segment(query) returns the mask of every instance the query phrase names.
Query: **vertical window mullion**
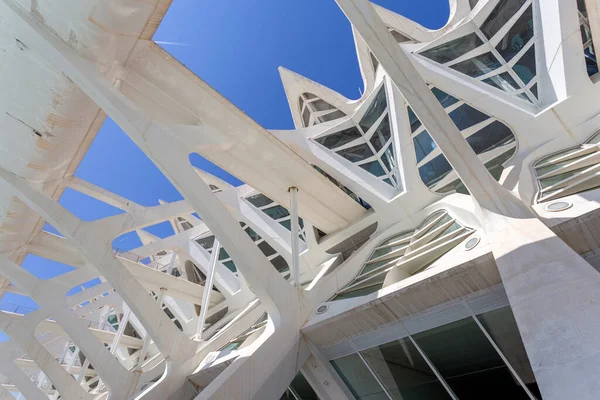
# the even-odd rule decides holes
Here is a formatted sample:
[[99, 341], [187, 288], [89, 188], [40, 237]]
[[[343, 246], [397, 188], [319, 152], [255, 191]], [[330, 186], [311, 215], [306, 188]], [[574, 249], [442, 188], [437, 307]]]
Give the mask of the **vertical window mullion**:
[[380, 386], [382, 390], [387, 396], [390, 400], [394, 400], [394, 399], [388, 391], [383, 384], [383, 383], [379, 378], [375, 372], [364, 358], [358, 349], [356, 353], [357, 354], [366, 367], [371, 373]]
[[454, 400], [459, 400], [452, 390], [448, 384], [428, 357], [418, 344], [412, 337], [412, 335], [407, 336], [416, 348], [427, 364], [446, 390], [450, 397]]
[[513, 376], [519, 383], [526, 393], [531, 400], [538, 400], [531, 392], [524, 383], [520, 377], [513, 368], [511, 364], [489, 334], [470, 308], [466, 303], [465, 305], [471, 313], [471, 317], [475, 322], [489, 342], [499, 355]]

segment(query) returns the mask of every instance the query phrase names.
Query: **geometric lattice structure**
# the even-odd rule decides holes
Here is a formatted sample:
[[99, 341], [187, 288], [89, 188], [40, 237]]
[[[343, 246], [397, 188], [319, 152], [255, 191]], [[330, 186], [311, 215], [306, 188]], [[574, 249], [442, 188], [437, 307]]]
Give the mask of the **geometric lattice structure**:
[[[455, 399], [594, 400], [600, 383], [600, 332], [596, 317], [600, 312], [600, 192], [598, 180], [599, 80], [596, 50], [600, 39], [600, 9], [594, 0], [451, 0], [448, 24], [436, 32], [365, 0], [336, 0], [351, 24], [365, 90], [359, 99], [351, 99], [282, 67], [279, 71], [296, 129], [272, 132], [259, 125], [151, 40], [170, 4], [170, 0], [55, 2], [0, 0], [0, 261], [0, 398], [55, 399]], [[181, 194], [179, 201], [140, 204], [124, 191], [113, 191], [78, 176], [77, 170], [107, 116]], [[197, 154], [240, 180], [237, 187], [191, 164]], [[72, 212], [68, 200], [78, 196], [96, 204], [93, 218]]]

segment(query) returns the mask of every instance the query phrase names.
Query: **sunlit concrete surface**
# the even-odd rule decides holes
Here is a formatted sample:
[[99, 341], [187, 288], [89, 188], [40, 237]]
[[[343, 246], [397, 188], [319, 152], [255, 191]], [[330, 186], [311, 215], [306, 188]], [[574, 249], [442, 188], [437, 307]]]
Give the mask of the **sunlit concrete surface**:
[[[0, 294], [17, 293], [38, 304], [38, 310], [20, 306], [0, 313], [0, 399], [293, 399], [298, 400], [407, 399], [596, 399], [600, 380], [600, 175], [600, 77], [594, 43], [600, 43], [600, 7], [595, 0], [451, 0], [449, 21], [441, 30], [431, 30], [366, 0], [335, 0], [351, 23], [365, 91], [356, 101], [283, 67], [279, 70], [296, 130], [266, 130], [152, 41], [153, 34], [171, 4], [169, 0], [71, 1], [0, 0]], [[108, 115], [179, 190], [184, 200], [146, 207], [73, 175]], [[66, 190], [74, 190], [122, 211], [115, 216], [83, 222], [57, 202]], [[39, 257], [65, 266], [59, 275], [45, 280], [21, 267], [27, 257]], [[237, 187], [191, 165], [190, 155], [196, 152], [245, 183]], [[137, 234], [143, 246], [125, 252], [112, 246], [115, 239], [127, 233]], [[163, 239], [143, 229], [166, 221], [175, 233]], [[47, 223], [61, 234], [49, 233]]]

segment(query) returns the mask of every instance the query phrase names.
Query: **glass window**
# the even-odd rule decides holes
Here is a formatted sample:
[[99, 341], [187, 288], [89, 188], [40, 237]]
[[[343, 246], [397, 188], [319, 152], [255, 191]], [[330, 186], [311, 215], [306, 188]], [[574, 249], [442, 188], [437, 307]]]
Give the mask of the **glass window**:
[[213, 235], [206, 237], [198, 239], [196, 241], [199, 245], [210, 252], [212, 249], [214, 244], [215, 238]]
[[503, 145], [515, 139], [511, 130], [504, 124], [498, 121], [494, 121], [494, 122], [483, 128], [481, 130], [470, 136], [466, 139], [470, 146], [472, 147], [476, 154], [480, 154], [489, 151], [498, 146]]
[[379, 126], [374, 132], [370, 140], [371, 145], [372, 145], [376, 152], [379, 152], [389, 140], [391, 136], [390, 126], [388, 114], [381, 122]]
[[381, 155], [381, 160], [384, 165], [387, 169], [388, 171], [392, 172], [395, 166], [395, 158], [393, 148], [394, 147], [390, 144], [387, 148]]
[[490, 39], [507, 23], [509, 19], [513, 17], [527, 0], [500, 0], [500, 1], [488, 17], [481, 26], [480, 28], [483, 34], [489, 39]]
[[542, 399], [525, 349], [514, 316], [510, 307], [508, 306], [502, 308], [482, 314], [477, 317], [487, 332], [503, 354], [517, 374], [533, 394]]
[[442, 64], [448, 62], [457, 58], [482, 45], [483, 43], [476, 33], [471, 33], [471, 34], [455, 39], [436, 47], [432, 48], [421, 53], [424, 56], [432, 60]]
[[325, 115], [323, 115], [320, 117], [318, 118], [322, 121], [320, 122], [325, 122], [330, 121], [341, 118], [346, 116], [346, 114], [339, 110], [337, 110], [333, 112]]
[[394, 399], [401, 400], [419, 400], [423, 399], [434, 400], [445, 400], [451, 398], [446, 390], [410, 340], [406, 338], [360, 352], [365, 360]]
[[237, 272], [237, 269], [233, 261], [227, 261], [222, 264], [228, 268], [228, 269], [234, 273]]
[[284, 258], [280, 255], [279, 255], [271, 260], [270, 260], [273, 266], [276, 268], [278, 272], [281, 272], [289, 270], [289, 267], [287, 263]]
[[310, 123], [310, 118], [311, 114], [309, 109], [310, 108], [306, 107], [302, 115], [302, 119], [303, 121], [304, 127], [308, 127]]
[[257, 194], [247, 197], [246, 200], [247, 200], [253, 205], [258, 208], [272, 203], [273, 201], [269, 198], [263, 194]]
[[533, 85], [530, 89], [531, 93], [537, 98], [538, 98], [538, 90], [537, 83]]
[[500, 41], [496, 48], [496, 49], [506, 61], [510, 61], [532, 38], [534, 34], [532, 6], [529, 6], [509, 31], [507, 35]]
[[379, 162], [376, 160], [374, 161], [368, 162], [364, 164], [361, 164], [360, 167], [374, 175], [374, 176], [379, 177], [385, 175], [386, 173]]
[[389, 400], [384, 390], [374, 377], [360, 357], [356, 354], [352, 354], [347, 356], [331, 361], [332, 365], [346, 384], [355, 399], [362, 400]]
[[288, 210], [280, 205], [275, 206], [270, 208], [264, 209], [263, 208], [263, 212], [275, 220], [289, 216], [289, 214]]
[[335, 109], [335, 107], [321, 99], [318, 99], [308, 104], [316, 111], [322, 111]]
[[369, 107], [367, 111], [361, 120], [359, 124], [363, 131], [367, 132], [376, 121], [383, 113], [387, 106], [386, 95], [385, 88], [382, 86], [375, 98]]
[[432, 151], [437, 148], [437, 144], [433, 140], [427, 131], [424, 131], [419, 134], [413, 138], [417, 158], [417, 162], [419, 162], [424, 158]]
[[502, 65], [494, 55], [490, 52], [478, 56], [471, 59], [466, 60], [450, 66], [450, 68], [474, 78], [492, 72], [498, 68]]
[[248, 227], [245, 230], [249, 237], [255, 242], [261, 239], [260, 235], [257, 234], [252, 228]]
[[407, 109], [409, 117], [409, 122], [411, 126], [411, 131], [414, 132], [421, 126], [421, 122], [413, 111], [411, 107], [407, 107]]
[[431, 186], [448, 174], [452, 169], [449, 163], [443, 154], [440, 154], [432, 160], [419, 168], [419, 173], [422, 180], [427, 186]]
[[459, 101], [458, 99], [454, 97], [435, 87], [431, 89], [432, 92], [443, 107], [446, 108], [453, 104], [454, 104]]
[[218, 259], [220, 260], [224, 260], [230, 258], [230, 256], [226, 250], [222, 247], [220, 247], [219, 250], [219, 255]]
[[516, 63], [513, 67], [513, 69], [515, 72], [524, 83], [527, 84], [536, 76], [536, 65], [535, 50], [535, 46], [531, 46], [531, 47]]
[[264, 255], [268, 257], [274, 254], [276, 254], [276, 250], [271, 247], [265, 240], [257, 245], [259, 249], [263, 252]]
[[316, 138], [315, 141], [320, 144], [329, 149], [334, 149], [351, 142], [357, 139], [363, 137], [359, 131], [356, 127], [352, 127], [345, 130], [322, 137]]
[[489, 116], [481, 112], [466, 104], [464, 104], [458, 108], [450, 113], [449, 115], [457, 127], [461, 131], [486, 120], [490, 117]]
[[483, 398], [492, 400], [509, 399], [513, 400], [528, 399], [527, 394], [514, 378], [504, 362], [472, 318], [468, 318], [414, 335], [414, 339], [442, 376], [459, 399], [464, 400], [479, 400]]
[[362, 161], [374, 155], [373, 153], [367, 144], [360, 144], [362, 145], [355, 146], [345, 149], [338, 151], [337, 153], [348, 160], [354, 163]]
[[301, 372], [299, 372], [292, 381], [288, 389], [281, 398], [280, 400], [319, 400], [317, 395]]
[[509, 92], [520, 89], [519, 85], [517, 83], [514, 79], [507, 71], [498, 75], [483, 80], [484, 83], [488, 84], [504, 91]]

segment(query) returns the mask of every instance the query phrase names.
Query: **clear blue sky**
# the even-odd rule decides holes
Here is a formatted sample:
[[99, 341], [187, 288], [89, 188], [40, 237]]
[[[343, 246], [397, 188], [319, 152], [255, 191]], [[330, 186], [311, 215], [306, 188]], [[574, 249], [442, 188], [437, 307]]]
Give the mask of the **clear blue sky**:
[[[269, 129], [292, 129], [293, 125], [282, 85], [279, 78], [278, 67], [283, 66], [329, 87], [352, 99], [358, 98], [362, 85], [350, 25], [333, 0], [175, 0], [154, 37], [167, 51], [259, 123]], [[181, 196], [148, 159], [111, 120], [107, 119], [77, 171], [77, 176], [143, 205], [157, 205], [159, 198], [169, 202], [180, 200]], [[377, 0], [376, 3], [434, 29], [442, 26], [447, 20], [449, 11], [448, 0]], [[121, 211], [72, 190], [66, 190], [60, 203], [83, 220], [93, 220], [116, 214]], [[68, 271], [70, 267], [29, 255], [23, 266], [40, 278], [46, 279]], [[14, 303], [36, 308], [36, 304], [21, 296], [7, 294], [0, 303], [0, 307], [10, 310]], [[235, 184], [240, 184], [232, 177], [199, 157], [193, 160], [194, 164]], [[114, 248], [131, 249], [141, 244], [134, 233], [115, 239]], [[148, 230], [160, 236], [167, 236], [173, 232], [167, 222]]]

